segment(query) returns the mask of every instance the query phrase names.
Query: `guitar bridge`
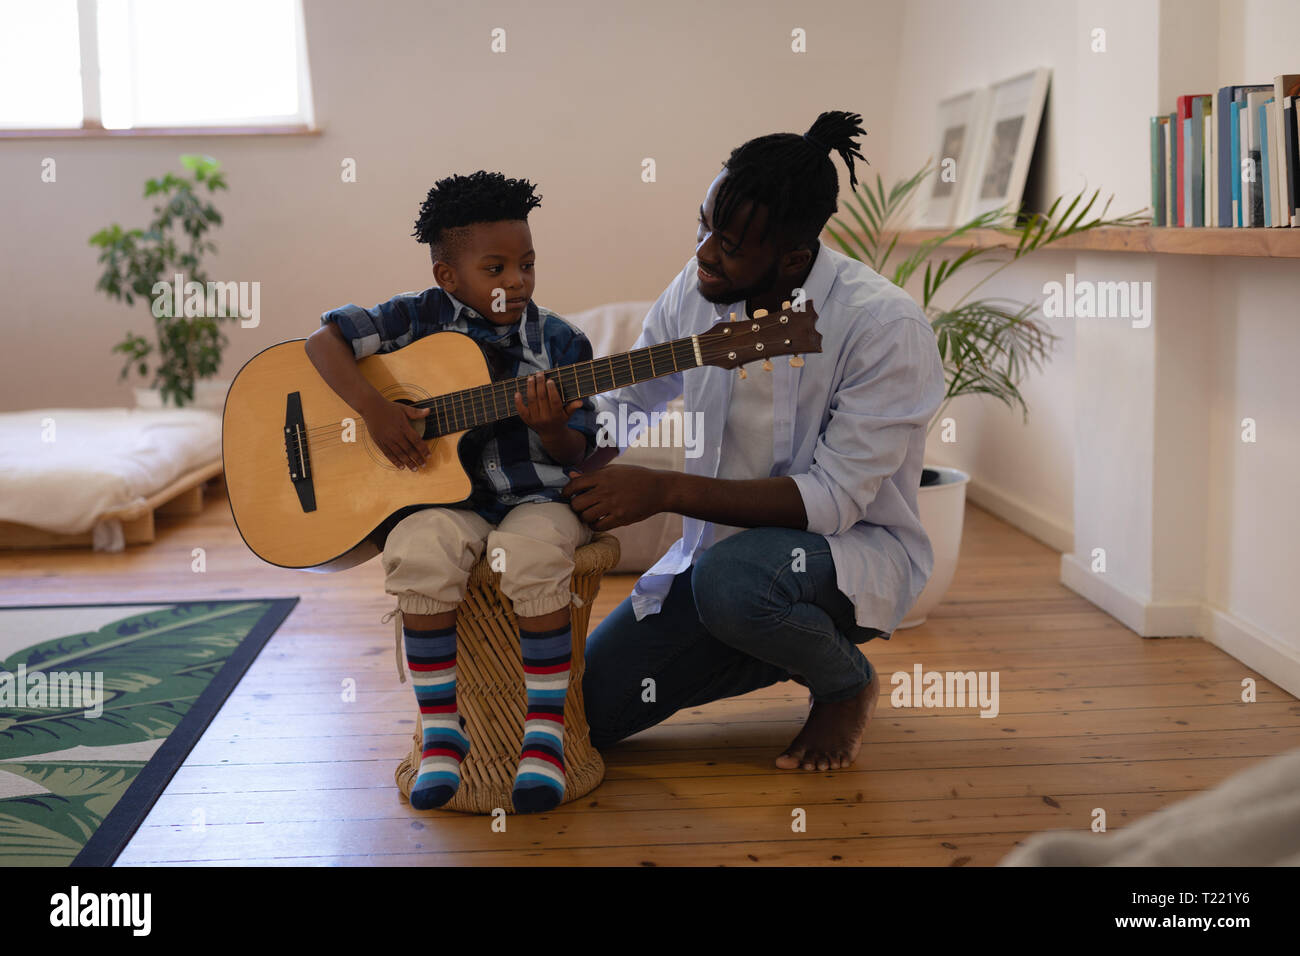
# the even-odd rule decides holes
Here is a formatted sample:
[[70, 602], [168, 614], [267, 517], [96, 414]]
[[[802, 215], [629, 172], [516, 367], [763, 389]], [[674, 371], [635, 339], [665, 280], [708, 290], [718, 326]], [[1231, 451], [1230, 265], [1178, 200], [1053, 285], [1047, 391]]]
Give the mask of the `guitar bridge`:
[[310, 452], [302, 409], [300, 392], [292, 392], [287, 397], [285, 423], [285, 448], [289, 477], [294, 486], [303, 511], [310, 512], [317, 510], [312, 479]]

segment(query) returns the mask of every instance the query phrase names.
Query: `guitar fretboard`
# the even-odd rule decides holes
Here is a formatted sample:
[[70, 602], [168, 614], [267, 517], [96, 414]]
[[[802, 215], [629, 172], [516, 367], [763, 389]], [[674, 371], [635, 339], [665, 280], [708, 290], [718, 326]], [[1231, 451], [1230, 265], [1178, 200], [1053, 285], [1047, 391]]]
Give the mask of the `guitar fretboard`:
[[[664, 343], [545, 371], [546, 380], [555, 382], [564, 403], [699, 366], [692, 336]], [[527, 375], [437, 396], [414, 404], [432, 409], [426, 419], [426, 437], [454, 433], [518, 415], [514, 399], [516, 390], [526, 397]]]

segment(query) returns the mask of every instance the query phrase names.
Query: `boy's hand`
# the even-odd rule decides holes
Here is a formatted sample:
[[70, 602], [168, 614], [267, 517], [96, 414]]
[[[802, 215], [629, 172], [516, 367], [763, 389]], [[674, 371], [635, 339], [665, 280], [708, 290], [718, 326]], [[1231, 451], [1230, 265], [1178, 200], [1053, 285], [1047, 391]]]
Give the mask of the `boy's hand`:
[[381, 399], [368, 408], [363, 417], [372, 439], [389, 460], [397, 467], [417, 470], [423, 466], [429, 455], [428, 446], [411, 424], [411, 420], [426, 418], [430, 410]]
[[557, 435], [566, 427], [569, 418], [582, 404], [582, 400], [574, 400], [566, 405], [562, 400], [558, 389], [554, 381], [545, 379], [543, 373], [539, 371], [528, 377], [525, 395], [517, 390], [514, 397], [518, 414], [527, 425], [544, 437]]

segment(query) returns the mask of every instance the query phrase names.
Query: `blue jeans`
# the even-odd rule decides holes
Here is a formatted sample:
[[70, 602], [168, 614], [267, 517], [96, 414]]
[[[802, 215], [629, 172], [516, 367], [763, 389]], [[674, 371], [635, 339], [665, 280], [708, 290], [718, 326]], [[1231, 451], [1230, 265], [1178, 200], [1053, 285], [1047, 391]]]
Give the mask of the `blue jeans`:
[[[840, 701], [858, 695], [874, 676], [870, 663], [856, 645], [888, 633], [856, 625], [852, 602], [838, 588], [828, 542], [822, 535], [784, 528], [751, 528], [707, 548], [693, 566], [675, 577], [660, 611], [637, 621], [627, 598], [588, 636], [585, 646], [584, 702], [593, 745], [599, 749], [661, 722], [678, 711], [792, 679], [809, 687], [816, 702]], [[653, 678], [654, 700], [647, 700], [646, 678]], [[801, 563], [794, 549], [804, 550]]]

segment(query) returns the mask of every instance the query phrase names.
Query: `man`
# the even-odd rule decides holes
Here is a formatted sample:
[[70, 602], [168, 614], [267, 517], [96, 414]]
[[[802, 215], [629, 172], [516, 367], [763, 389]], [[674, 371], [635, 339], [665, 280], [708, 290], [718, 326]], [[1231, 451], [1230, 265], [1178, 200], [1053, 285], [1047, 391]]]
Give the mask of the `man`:
[[879, 695], [879, 678], [857, 645], [875, 637], [888, 638], [929, 579], [934, 558], [916, 509], [927, 427], [946, 390], [933, 329], [908, 295], [863, 264], [822, 246], [817, 238], [837, 207], [838, 180], [828, 154], [834, 149], [848, 166], [852, 184], [861, 116], [835, 111], [821, 114], [805, 135], [783, 133], [759, 137], [734, 150], [701, 204], [697, 253], [651, 308], [635, 348], [705, 331], [734, 311], [738, 318], [803, 297], [816, 309], [823, 350], [796, 367], [779, 358], [770, 374], [755, 365], [746, 379], [716, 366], [695, 369], [616, 390], [597, 400], [597, 409], [616, 413], [620, 402], [647, 415], [684, 392], [686, 413], [703, 412], [705, 455], [687, 461], [685, 474], [602, 463], [616, 452], [598, 453], [564, 489], [572, 507], [594, 530], [608, 530], [665, 511], [683, 514], [683, 535], [587, 639], [584, 696], [593, 743], [601, 748], [664, 720], [678, 710], [792, 679], [810, 687], [811, 707], [805, 727], [775, 762], [781, 769], [830, 770], [852, 765]]

